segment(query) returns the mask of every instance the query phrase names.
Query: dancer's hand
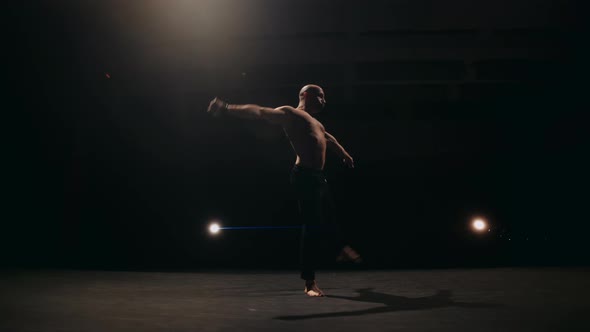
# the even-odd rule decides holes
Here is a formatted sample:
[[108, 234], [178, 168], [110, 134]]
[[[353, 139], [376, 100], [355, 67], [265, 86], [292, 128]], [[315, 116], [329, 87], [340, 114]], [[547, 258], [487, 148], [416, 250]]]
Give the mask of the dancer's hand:
[[219, 116], [221, 115], [228, 110], [228, 103], [216, 97], [210, 102], [207, 112], [207, 113], [212, 115], [215, 116]]
[[353, 158], [349, 155], [348, 155], [343, 158], [343, 162], [350, 168], [354, 168], [354, 162]]

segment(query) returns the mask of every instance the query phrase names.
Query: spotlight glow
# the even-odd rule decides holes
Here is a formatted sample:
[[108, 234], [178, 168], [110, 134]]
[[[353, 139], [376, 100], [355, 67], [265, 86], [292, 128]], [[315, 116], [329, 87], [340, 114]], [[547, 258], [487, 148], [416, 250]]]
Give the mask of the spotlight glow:
[[476, 231], [480, 232], [485, 230], [487, 226], [487, 224], [484, 220], [480, 218], [473, 219], [472, 226]]
[[219, 232], [221, 228], [219, 224], [217, 223], [211, 223], [209, 227], [209, 231], [211, 234], [215, 234], [219, 233]]

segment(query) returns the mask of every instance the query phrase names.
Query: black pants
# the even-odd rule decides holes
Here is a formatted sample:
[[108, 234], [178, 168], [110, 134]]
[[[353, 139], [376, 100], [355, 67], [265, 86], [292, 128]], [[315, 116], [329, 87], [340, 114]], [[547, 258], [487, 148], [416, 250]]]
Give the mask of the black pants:
[[346, 244], [343, 232], [335, 217], [336, 212], [332, 195], [323, 171], [305, 168], [298, 166], [294, 166], [291, 173], [291, 183], [298, 201], [299, 215], [303, 224], [300, 247], [300, 260], [301, 278], [305, 280], [314, 280], [316, 270], [327, 260], [334, 260], [339, 251]]

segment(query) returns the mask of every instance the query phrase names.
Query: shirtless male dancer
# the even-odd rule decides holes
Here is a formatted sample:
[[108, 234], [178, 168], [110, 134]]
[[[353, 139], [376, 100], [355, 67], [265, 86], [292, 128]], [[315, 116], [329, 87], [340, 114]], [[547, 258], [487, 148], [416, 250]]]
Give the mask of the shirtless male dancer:
[[[301, 270], [301, 278], [305, 280], [305, 292], [308, 296], [317, 297], [325, 296], [323, 292], [318, 286], [315, 280], [315, 270], [319, 267], [322, 255], [318, 252], [326, 242], [331, 244], [338, 261], [351, 261], [357, 263], [361, 261], [360, 255], [348, 245], [344, 238], [341, 228], [332, 219], [329, 225], [324, 217], [333, 204], [328, 185], [323, 173], [327, 147], [339, 155], [348, 167], [353, 168], [354, 164], [353, 159], [349, 154], [338, 142], [335, 137], [328, 133], [320, 122], [312, 116], [322, 111], [326, 103], [324, 92], [320, 86], [310, 84], [304, 86], [299, 92], [299, 103], [297, 107], [283, 106], [272, 108], [251, 104], [230, 104], [216, 97], [209, 104], [208, 113], [214, 116], [222, 116], [227, 115], [250, 119], [261, 119], [273, 124], [281, 125], [288, 137], [297, 156], [291, 174], [291, 182], [295, 190], [299, 205], [299, 211], [304, 225], [302, 234], [300, 258]], [[327, 229], [330, 234], [326, 235]]]

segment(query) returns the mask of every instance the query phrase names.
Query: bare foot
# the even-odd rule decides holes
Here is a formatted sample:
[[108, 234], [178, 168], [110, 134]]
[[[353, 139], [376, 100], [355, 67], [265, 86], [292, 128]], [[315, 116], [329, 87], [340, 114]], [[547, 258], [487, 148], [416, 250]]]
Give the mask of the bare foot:
[[306, 281], [305, 292], [308, 296], [313, 297], [323, 297], [324, 295], [323, 291], [318, 287], [316, 282], [314, 281]]
[[340, 254], [337, 258], [336, 260], [339, 262], [345, 262], [350, 261], [356, 263], [361, 263], [362, 259], [360, 255], [353, 249], [349, 246], [348, 245], [344, 247], [343, 248]]

